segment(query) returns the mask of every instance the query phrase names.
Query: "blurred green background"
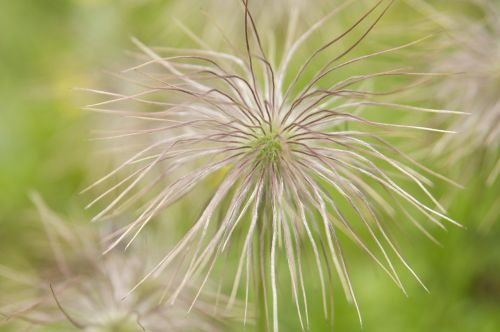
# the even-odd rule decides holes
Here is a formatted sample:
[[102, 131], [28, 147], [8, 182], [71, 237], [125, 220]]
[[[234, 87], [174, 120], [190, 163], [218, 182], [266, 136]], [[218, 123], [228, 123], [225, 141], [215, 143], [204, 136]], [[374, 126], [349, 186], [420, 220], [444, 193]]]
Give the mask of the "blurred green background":
[[[194, 0], [189, 7], [185, 1], [135, 0], [112, 1], [98, 0], [0, 0], [0, 264], [27, 268], [39, 254], [33, 251], [33, 239], [44, 236], [27, 193], [31, 190], [37, 190], [52, 208], [63, 215], [83, 219], [90, 217], [82, 211], [89, 198], [78, 195], [80, 190], [97, 178], [104, 161], [97, 156], [89, 139], [95, 126], [94, 117], [80, 110], [87, 97], [73, 87], [99, 87], [103, 79], [102, 70], [114, 70], [126, 56], [124, 51], [132, 48], [129, 37], [136, 36], [149, 43], [173, 46], [184, 41], [172, 23], [173, 16], [195, 30], [204, 27], [203, 15], [199, 14], [207, 2]], [[464, 191], [449, 191], [445, 188], [435, 188], [450, 205], [450, 216], [466, 225], [466, 230], [450, 226], [448, 232], [436, 232], [442, 248], [421, 237], [410, 237], [404, 248], [406, 257], [430, 289], [429, 295], [409, 276], [404, 275], [409, 295], [408, 299], [362, 254], [350, 254], [351, 273], [364, 319], [364, 327], [360, 327], [354, 308], [346, 303], [338, 288], [335, 306], [335, 331], [437, 331], [441, 332], [500, 331], [500, 223], [493, 224], [487, 231], [479, 227], [499, 193], [499, 188], [484, 186], [484, 177], [480, 174], [467, 183]], [[318, 287], [310, 297], [311, 331], [326, 331], [329, 325], [323, 323], [320, 295]], [[283, 331], [298, 331], [293, 301], [280, 301]], [[405, 23], [409, 8], [397, 5], [391, 12], [391, 22], [410, 29]], [[408, 38], [403, 27], [401, 34], [391, 33], [391, 38]], [[285, 287], [282, 291], [285, 298], [290, 295]]]

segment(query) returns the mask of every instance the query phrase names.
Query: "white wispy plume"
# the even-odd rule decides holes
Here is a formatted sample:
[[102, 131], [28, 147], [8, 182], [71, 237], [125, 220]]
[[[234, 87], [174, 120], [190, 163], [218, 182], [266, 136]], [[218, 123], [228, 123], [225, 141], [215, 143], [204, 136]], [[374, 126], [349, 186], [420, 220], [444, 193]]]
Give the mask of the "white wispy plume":
[[[99, 139], [119, 140], [115, 148], [133, 150], [124, 162], [85, 190], [100, 186], [107, 189], [88, 206], [116, 195], [94, 219], [99, 220], [139, 206], [137, 218], [121, 230], [106, 252], [126, 240], [130, 244], [155, 216], [192, 192], [204, 192], [217, 183], [200, 216], [173, 249], [144, 277], [143, 281], [181, 260], [185, 278], [176, 288], [179, 292], [194, 274], [204, 273], [207, 279], [221, 256], [238, 246], [239, 257], [230, 304], [235, 297], [241, 282], [245, 280], [245, 297], [248, 302], [250, 278], [256, 281], [255, 298], [262, 289], [265, 294], [261, 300], [274, 329], [278, 330], [277, 262], [283, 253], [288, 267], [293, 297], [303, 330], [309, 325], [307, 295], [303, 275], [302, 253], [309, 250], [316, 263], [316, 272], [321, 288], [325, 318], [328, 314], [331, 281], [335, 271], [348, 299], [358, 307], [340, 242], [346, 238], [351, 240], [371, 257], [403, 291], [403, 286], [392, 260], [399, 261], [420, 281], [403, 257], [389, 231], [390, 225], [386, 220], [396, 217], [409, 222], [433, 240], [422, 221], [444, 228], [443, 221], [455, 224], [429, 190], [433, 177], [452, 182], [415, 161], [391, 143], [391, 136], [424, 132], [441, 134], [447, 130], [379, 120], [396, 119], [403, 112], [453, 114], [458, 112], [408, 105], [385, 100], [398, 92], [411, 88], [414, 84], [390, 91], [372, 91], [365, 89], [371, 82], [388, 77], [416, 78], [419, 83], [434, 75], [412, 71], [407, 68], [357, 73], [347, 77], [338, 74], [358, 64], [417, 44], [421, 40], [367, 54], [350, 56], [380, 21], [393, 2], [381, 0], [361, 14], [348, 29], [340, 32], [314, 51], [300, 58], [301, 51], [335, 15], [346, 9], [354, 1], [348, 1], [298, 35], [296, 23], [290, 21], [279, 60], [268, 56], [266, 48], [279, 48], [265, 43], [247, 3], [243, 0], [244, 46], [231, 53], [206, 48], [194, 49], [151, 48], [134, 39], [134, 43], [143, 53], [144, 62], [124, 71], [120, 76], [137, 86], [139, 90], [125, 93], [89, 90], [110, 98], [90, 106], [86, 109], [115, 115], [127, 128]], [[192, 199], [189, 204], [196, 207], [202, 205]], [[202, 46], [210, 41], [199, 40]], [[239, 243], [237, 234], [243, 237]]]
[[[305, 0], [276, 0], [272, 1], [260, 0], [254, 0], [248, 2], [249, 9], [252, 10], [252, 15], [259, 18], [259, 25], [274, 26], [281, 23], [285, 23], [289, 18], [296, 19], [294, 16], [300, 12], [306, 15], [312, 15], [319, 14], [327, 2], [322, 0], [307, 1]], [[211, 16], [222, 15], [232, 21], [230, 24], [238, 25], [238, 16], [233, 13], [240, 10], [240, 3], [237, 1], [212, 0], [204, 2], [202, 6], [206, 6], [206, 14]]]
[[445, 137], [436, 145], [435, 150], [441, 156], [448, 152], [446, 156], [452, 165], [481, 150], [485, 150], [493, 166], [488, 178], [488, 184], [492, 185], [500, 172], [500, 157], [499, 153], [500, 141], [500, 8], [498, 3], [485, 0], [476, 0], [461, 4], [477, 11], [478, 15], [475, 19], [469, 15], [448, 15], [435, 9], [426, 2], [421, 0], [412, 0], [415, 6], [428, 15], [444, 29], [446, 33], [439, 41], [444, 51], [439, 53], [429, 62], [433, 64], [433, 70], [458, 73], [453, 79], [447, 80], [440, 84], [437, 96], [450, 107], [472, 113], [468, 116], [456, 118], [452, 128], [461, 134], [450, 137]]
[[[430, 17], [444, 29], [443, 37], [438, 40], [441, 51], [431, 55], [428, 60], [433, 71], [444, 71], [456, 73], [453, 79], [445, 80], [438, 85], [437, 96], [447, 107], [468, 112], [468, 116], [455, 118], [449, 127], [460, 134], [442, 138], [433, 148], [433, 153], [452, 166], [461, 165], [462, 172], [468, 178], [477, 178], [479, 174], [485, 174], [485, 185], [493, 188], [500, 172], [500, 3], [484, 0], [477, 0], [461, 3], [468, 11], [475, 10], [478, 16], [452, 14], [439, 11], [423, 0], [411, 0], [414, 6]], [[488, 227], [500, 217], [500, 196], [492, 204], [491, 208], [484, 218], [481, 227]], [[448, 117], [438, 117], [439, 121], [449, 121]]]
[[[125, 297], [128, 292], [138, 281], [149, 267], [148, 252], [134, 250], [125, 255], [117, 251], [105, 257], [101, 257], [100, 238], [95, 231], [74, 224], [70, 225], [61, 219], [46, 207], [39, 197], [35, 195], [35, 201], [40, 211], [48, 237], [50, 248], [53, 252], [53, 258], [48, 257], [42, 266], [35, 269], [35, 273], [17, 271], [5, 266], [0, 266], [0, 277], [10, 278], [12, 283], [21, 285], [20, 289], [9, 294], [4, 294], [0, 311], [5, 318], [0, 324], [15, 324], [19, 330], [26, 328], [26, 331], [45, 331], [130, 332], [149, 331], [153, 332], [174, 331], [226, 331], [228, 326], [223, 319], [230, 319], [229, 314], [214, 313], [215, 294], [197, 294], [197, 289], [190, 284], [177, 296], [175, 302], [165, 302], [173, 291], [171, 286], [157, 280], [149, 280], [132, 295]], [[170, 281], [175, 285], [180, 276], [170, 273]], [[226, 300], [220, 295], [220, 304]]]

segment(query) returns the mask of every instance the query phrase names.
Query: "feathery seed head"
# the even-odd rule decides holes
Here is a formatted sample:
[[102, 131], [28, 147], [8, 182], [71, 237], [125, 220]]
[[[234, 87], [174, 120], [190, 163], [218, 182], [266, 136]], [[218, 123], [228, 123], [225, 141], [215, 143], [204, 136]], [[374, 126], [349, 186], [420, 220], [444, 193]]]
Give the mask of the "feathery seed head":
[[[46, 207], [38, 196], [34, 196], [42, 217], [54, 255], [34, 276], [0, 266], [0, 277], [5, 277], [23, 285], [23, 292], [13, 294], [13, 299], [8, 303], [1, 303], [0, 311], [7, 317], [6, 321], [25, 322], [32, 326], [39, 326], [51, 331], [61, 328], [67, 331], [104, 332], [128, 332], [149, 331], [153, 332], [174, 331], [205, 331], [220, 332], [225, 330], [224, 319], [229, 318], [229, 314], [214, 312], [213, 304], [217, 301], [225, 303], [224, 297], [197, 293], [197, 288], [190, 282], [176, 297], [175, 301], [171, 301], [172, 290], [169, 285], [156, 279], [151, 279], [135, 292], [127, 296], [130, 289], [141, 279], [143, 271], [149, 268], [147, 253], [136, 247], [126, 255], [117, 251], [103, 258], [99, 249], [99, 236], [91, 229], [84, 227], [70, 227], [61, 219]], [[169, 282], [180, 282], [176, 273], [169, 273]], [[31, 291], [27, 296], [24, 291]]]
[[[130, 154], [117, 168], [92, 185], [87, 190], [108, 182], [118, 174], [125, 174], [122, 180], [109, 186], [89, 207], [115, 192], [120, 192], [96, 217], [112, 216], [127, 210], [135, 203], [140, 206], [137, 218], [119, 233], [109, 247], [108, 251], [126, 239], [130, 244], [153, 218], [203, 183], [209, 175], [222, 174], [222, 179], [188, 232], [142, 281], [179, 261], [185, 277], [177, 289], [182, 289], [191, 276], [202, 272], [209, 276], [230, 247], [239, 246], [240, 254], [229, 304], [234, 300], [241, 281], [245, 279], [245, 298], [248, 302], [251, 276], [261, 281], [270, 294], [272, 305], [265, 304], [272, 312], [274, 331], [278, 330], [277, 262], [280, 256], [287, 262], [295, 303], [302, 328], [308, 327], [308, 301], [303, 278], [302, 251], [310, 251], [315, 262], [323, 300], [324, 316], [328, 316], [331, 272], [335, 270], [349, 300], [357, 305], [342, 248], [343, 234], [371, 257], [403, 291], [403, 285], [395, 269], [392, 257], [396, 258], [420, 281], [397, 248], [383, 220], [402, 215], [428, 237], [435, 241], [423, 224], [422, 219], [444, 229], [443, 220], [456, 224], [429, 190], [433, 177], [453, 182], [421, 165], [383, 138], [386, 133], [406, 135], [408, 131], [443, 133], [447, 130], [390, 122], [398, 112], [434, 113], [459, 113], [386, 101], [397, 91], [370, 91], [367, 86], [376, 80], [393, 77], [426, 79], [429, 74], [399, 69], [353, 74], [343, 80], [334, 75], [344, 69], [350, 69], [358, 63], [415, 45], [418, 41], [359, 56], [348, 57], [377, 25], [394, 1], [379, 0], [368, 9], [347, 29], [338, 33], [302, 60], [297, 53], [320, 28], [355, 1], [350, 0], [339, 6], [299, 35], [296, 17], [290, 19], [281, 57], [268, 55], [276, 48], [270, 31], [265, 37], [258, 32], [256, 19], [243, 0], [244, 48], [230, 53], [213, 50], [193, 32], [188, 33], [200, 44], [201, 49], [150, 48], [138, 41], [133, 41], [143, 53], [144, 62], [125, 71], [140, 88], [137, 93], [129, 94], [91, 90], [110, 98], [87, 107], [94, 111], [114, 114], [132, 121], [135, 128], [102, 138], [120, 141], [120, 149], [131, 148]], [[387, 122], [371, 120], [364, 113], [383, 113]], [[234, 240], [236, 233], [243, 234], [242, 244]], [[147, 106], [149, 111], [136, 110], [139, 105]], [[414, 195], [408, 186], [416, 188], [421, 193]], [[334, 48], [344, 41], [347, 48]]]
[[[432, 71], [458, 73], [454, 79], [445, 80], [437, 89], [437, 97], [448, 107], [469, 112], [468, 116], [456, 118], [450, 127], [461, 135], [443, 137], [434, 147], [433, 152], [444, 159], [452, 166], [461, 161], [471, 175], [477, 176], [477, 169], [469, 168], [471, 155], [484, 155], [481, 169], [487, 169], [487, 184], [492, 185], [500, 173], [500, 52], [500, 5], [486, 0], [477, 0], [465, 3], [480, 14], [482, 19], [475, 19], [469, 16], [448, 16], [444, 13], [439, 12], [422, 0], [413, 0], [417, 6], [428, 13], [440, 25], [447, 30], [444, 37], [438, 40], [441, 46], [446, 45], [445, 51], [437, 54], [430, 60]], [[441, 116], [438, 120], [449, 120]]]

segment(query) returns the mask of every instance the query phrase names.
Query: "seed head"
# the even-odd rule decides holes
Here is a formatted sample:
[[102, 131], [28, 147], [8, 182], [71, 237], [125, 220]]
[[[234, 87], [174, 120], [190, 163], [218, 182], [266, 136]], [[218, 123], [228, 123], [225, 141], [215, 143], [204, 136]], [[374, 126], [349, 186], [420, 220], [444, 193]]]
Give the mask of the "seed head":
[[[451, 165], [455, 166], [459, 163], [466, 166], [461, 168], [465, 170], [472, 176], [477, 176], [478, 170], [471, 166], [470, 155], [475, 155], [484, 160], [480, 164], [480, 170], [487, 169], [487, 184], [492, 186], [500, 172], [500, 93], [500, 12], [500, 6], [496, 3], [485, 0], [474, 0], [463, 4], [481, 14], [476, 20], [470, 16], [449, 16], [443, 12], [439, 12], [422, 0], [413, 0], [416, 6], [435, 20], [447, 32], [438, 40], [441, 51], [427, 61], [432, 64], [432, 71], [455, 73], [453, 79], [449, 79], [442, 82], [437, 89], [437, 97], [448, 107], [470, 113], [468, 116], [455, 118], [451, 127], [458, 135], [444, 137], [433, 148], [434, 153], [444, 159]], [[439, 120], [448, 120], [445, 116]]]
[[[406, 262], [389, 234], [389, 225], [384, 221], [396, 216], [411, 222], [429, 238], [434, 239], [422, 224], [423, 219], [443, 228], [442, 219], [455, 224], [427, 187], [432, 184], [431, 176], [451, 181], [421, 165], [389, 142], [389, 135], [414, 133], [412, 139], [421, 131], [440, 133], [449, 131], [396, 122], [398, 112], [457, 114], [452, 111], [438, 110], [384, 100], [395, 95], [395, 91], [371, 91], [366, 87], [376, 80], [392, 77], [427, 79], [429, 75], [403, 69], [355, 73], [345, 78], [337, 74], [362, 62], [415, 45], [418, 41], [347, 59], [377, 25], [393, 1], [381, 0], [361, 14], [348, 29], [340, 32], [314, 51], [301, 58], [298, 51], [333, 17], [347, 8], [354, 1], [347, 1], [297, 36], [296, 20], [290, 20], [279, 62], [268, 55], [267, 49], [280, 50], [267, 31], [265, 37], [258, 32], [256, 20], [243, 0], [244, 47], [232, 53], [209, 49], [150, 48], [138, 41], [133, 41], [143, 53], [144, 62], [125, 71], [142, 89], [132, 94], [96, 91], [112, 98], [89, 106], [91, 110], [113, 114], [125, 119], [132, 129], [103, 138], [120, 141], [119, 147], [133, 150], [122, 164], [87, 189], [107, 183], [117, 174], [124, 174], [121, 181], [110, 185], [90, 206], [117, 191], [118, 195], [96, 216], [95, 220], [128, 210], [132, 204], [141, 202], [137, 218], [120, 233], [109, 247], [108, 251], [126, 239], [130, 243], [152, 219], [197, 188], [200, 193], [207, 179], [219, 182], [200, 215], [182, 239], [142, 280], [177, 262], [182, 267], [185, 277], [178, 287], [179, 291], [192, 275], [203, 272], [208, 277], [231, 247], [238, 247], [240, 253], [229, 304], [234, 300], [242, 278], [246, 280], [245, 297], [249, 298], [249, 280], [253, 277], [263, 283], [272, 303], [266, 306], [272, 313], [274, 331], [278, 330], [277, 262], [281, 252], [288, 266], [294, 299], [302, 329], [308, 326], [308, 302], [303, 277], [302, 251], [312, 251], [322, 294], [324, 313], [328, 317], [328, 284], [335, 270], [349, 300], [357, 306], [341, 244], [347, 237], [377, 263], [400, 288], [405, 290], [390, 257], [394, 256], [419, 280]], [[371, 120], [370, 113], [383, 114], [386, 121]], [[404, 187], [411, 187], [420, 193], [416, 195]], [[238, 234], [242, 236], [242, 244], [235, 240]], [[336, 47], [341, 42], [348, 45], [344, 48]], [[189, 201], [194, 208], [198, 202]]]
[[[4, 323], [13, 322], [25, 322], [33, 328], [40, 327], [45, 331], [54, 330], [95, 332], [186, 331], [224, 331], [226, 326], [223, 319], [228, 319], [230, 314], [214, 313], [214, 302], [225, 303], [224, 297], [217, 298], [213, 295], [197, 294], [197, 289], [191, 283], [171, 302], [172, 288], [156, 279], [151, 279], [133, 294], [126, 296], [128, 292], [140, 279], [143, 272], [149, 268], [148, 252], [142, 252], [137, 246], [126, 255], [117, 251], [102, 258], [99, 248], [99, 237], [94, 230], [75, 224], [71, 227], [46, 207], [38, 196], [34, 196], [47, 231], [50, 247], [54, 249], [52, 258], [48, 257], [43, 267], [39, 268], [34, 275], [15, 271], [7, 267], [0, 267], [0, 277], [6, 277], [23, 286], [23, 291], [13, 293], [9, 303], [2, 303], [1, 311], [7, 318]], [[180, 278], [174, 273], [170, 273], [169, 281], [175, 284]], [[7, 296], [1, 300], [8, 300]]]

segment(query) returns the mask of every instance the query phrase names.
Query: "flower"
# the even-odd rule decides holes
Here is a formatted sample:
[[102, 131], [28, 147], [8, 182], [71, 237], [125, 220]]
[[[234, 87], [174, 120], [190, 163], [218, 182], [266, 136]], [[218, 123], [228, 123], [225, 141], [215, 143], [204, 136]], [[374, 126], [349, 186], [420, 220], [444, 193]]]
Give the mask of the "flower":
[[[455, 114], [460, 112], [432, 109], [382, 100], [401, 90], [377, 92], [365, 90], [368, 83], [388, 77], [427, 78], [428, 74], [399, 69], [359, 73], [343, 78], [337, 73], [370, 59], [415, 45], [418, 41], [346, 59], [370, 33], [393, 2], [381, 0], [369, 9], [349, 27], [303, 59], [300, 50], [329, 20], [348, 6], [348, 1], [310, 27], [294, 40], [294, 31], [287, 32], [279, 63], [267, 55], [265, 40], [257, 28], [257, 23], [244, 0], [244, 46], [242, 55], [207, 49], [149, 48], [137, 40], [132, 40], [145, 55], [144, 62], [126, 70], [127, 80], [136, 83], [138, 90], [122, 93], [91, 90], [111, 98], [88, 106], [89, 110], [113, 114], [121, 118], [127, 129], [102, 138], [117, 142], [117, 149], [131, 149], [129, 157], [111, 172], [85, 190], [104, 185], [108, 187], [89, 207], [118, 191], [117, 196], [96, 216], [95, 221], [128, 210], [135, 204], [139, 206], [139, 216], [122, 230], [109, 246], [106, 253], [126, 239], [131, 243], [149, 222], [161, 212], [193, 192], [202, 192], [214, 182], [218, 183], [199, 217], [180, 241], [141, 281], [180, 261], [185, 277], [178, 290], [195, 274], [205, 270], [206, 279], [230, 246], [238, 246], [237, 235], [243, 235], [230, 303], [234, 300], [244, 274], [246, 302], [249, 297], [249, 280], [253, 278], [257, 285], [253, 291], [262, 304], [266, 317], [271, 310], [273, 330], [278, 331], [277, 261], [284, 251], [291, 281], [293, 298], [303, 330], [308, 324], [307, 294], [303, 279], [302, 252], [308, 250], [313, 254], [321, 287], [325, 318], [328, 314], [328, 282], [334, 269], [348, 298], [358, 308], [341, 245], [345, 235], [364, 251], [404, 290], [391, 258], [395, 257], [420, 281], [403, 257], [390, 235], [384, 219], [399, 212], [428, 237], [433, 238], [417, 218], [423, 217], [442, 228], [442, 219], [456, 225], [429, 190], [430, 176], [450, 181], [413, 160], [383, 136], [389, 134], [425, 131], [441, 133], [449, 131], [406, 124], [383, 122], [362, 114], [377, 111], [393, 118], [400, 112]], [[334, 55], [333, 45], [348, 44]], [[122, 179], [112, 184], [112, 179], [121, 174]], [[404, 186], [419, 190], [417, 195]], [[195, 208], [197, 202], [193, 199], [188, 202]]]
[[[126, 255], [118, 251], [101, 258], [99, 246], [99, 236], [87, 227], [71, 227], [46, 207], [39, 197], [35, 195], [35, 201], [41, 213], [54, 256], [33, 275], [13, 270], [7, 267], [0, 267], [0, 276], [7, 277], [24, 286], [23, 291], [13, 292], [11, 301], [1, 309], [9, 321], [23, 321], [44, 331], [48, 328], [52, 330], [99, 332], [114, 331], [126, 332], [149, 331], [224, 331], [226, 326], [223, 318], [229, 318], [228, 314], [214, 313], [215, 295], [197, 293], [198, 289], [191, 283], [182, 292], [176, 295], [175, 301], [166, 301], [172, 294], [172, 287], [156, 279], [151, 279], [133, 294], [126, 296], [130, 288], [134, 286], [148, 267], [147, 253], [137, 249]], [[170, 281], [174, 284], [180, 277], [174, 273], [170, 273]], [[222, 304], [224, 298], [219, 295]]]

